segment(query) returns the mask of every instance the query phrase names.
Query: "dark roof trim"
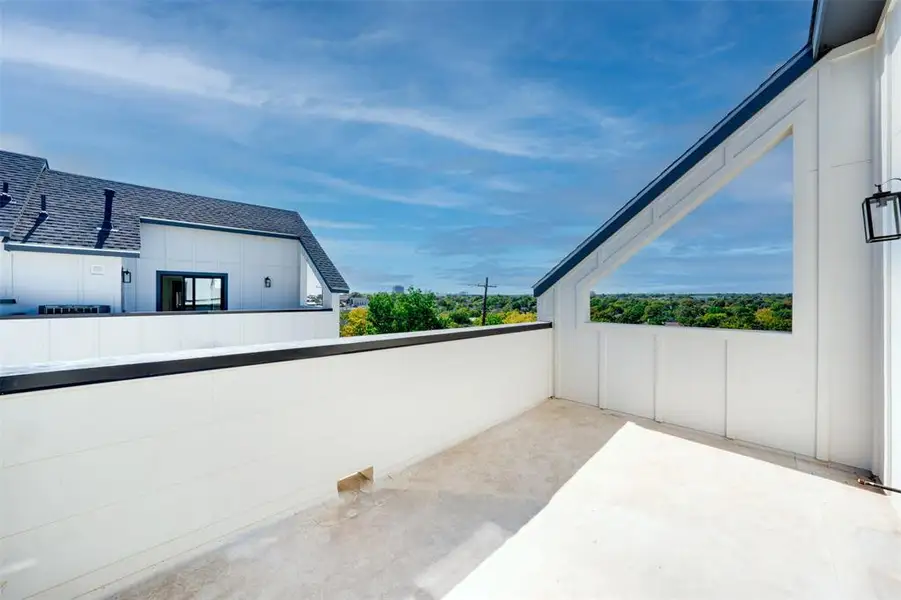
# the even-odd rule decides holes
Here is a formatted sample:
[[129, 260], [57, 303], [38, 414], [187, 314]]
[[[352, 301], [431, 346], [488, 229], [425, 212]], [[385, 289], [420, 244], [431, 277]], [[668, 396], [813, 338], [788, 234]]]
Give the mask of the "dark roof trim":
[[825, 1], [821, 0], [814, 0], [808, 44], [811, 47], [814, 60], [819, 58], [821, 48], [820, 43], [822, 32]]
[[34, 244], [14, 242], [7, 242], [3, 245], [7, 251], [21, 251], [45, 253], [118, 257], [133, 258], [141, 256], [139, 251], [104, 249], [99, 249], [65, 246], [59, 246], [39, 244]]
[[290, 234], [232, 227], [164, 219], [148, 217], [140, 217], [140, 222], [151, 224], [213, 231], [277, 238], [299, 240], [298, 236]]
[[810, 45], [803, 48], [777, 70], [759, 87], [679, 158], [668, 166], [661, 174], [633, 198], [555, 267], [533, 286], [534, 296], [540, 296], [662, 194], [748, 121], [807, 71], [814, 63]]
[[490, 327], [480, 327], [398, 336], [353, 339], [313, 345], [245, 353], [217, 355], [149, 362], [86, 367], [62, 370], [27, 372], [0, 376], [0, 396], [10, 394], [162, 376], [231, 368], [357, 353], [526, 332], [552, 328], [552, 323], [540, 322]]

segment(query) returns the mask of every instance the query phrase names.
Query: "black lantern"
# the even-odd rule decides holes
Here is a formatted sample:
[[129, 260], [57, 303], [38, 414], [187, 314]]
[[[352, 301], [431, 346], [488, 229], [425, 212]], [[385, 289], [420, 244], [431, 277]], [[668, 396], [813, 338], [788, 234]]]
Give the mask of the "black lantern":
[[897, 178], [876, 186], [877, 192], [864, 200], [862, 206], [866, 238], [866, 243], [880, 242], [901, 239], [901, 193], [888, 191], [883, 191], [882, 187], [893, 181], [901, 181]]
[[132, 279], [132, 275], [130, 271], [126, 269], [123, 269], [121, 274], [122, 276], [122, 283], [127, 284], [131, 283]]
[[267, 276], [264, 280], [264, 287], [267, 288], [271, 288], [272, 282], [271, 278]]

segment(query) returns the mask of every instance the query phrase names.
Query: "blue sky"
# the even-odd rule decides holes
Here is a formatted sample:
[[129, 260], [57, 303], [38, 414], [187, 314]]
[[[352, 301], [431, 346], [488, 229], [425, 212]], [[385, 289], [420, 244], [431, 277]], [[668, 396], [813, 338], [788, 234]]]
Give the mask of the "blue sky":
[[[189, 192], [299, 210], [355, 290], [376, 291], [401, 283], [451, 293], [489, 275], [503, 293], [523, 292], [805, 43], [809, 21], [810, 1], [624, 2], [393, 2], [385, 3], [40, 1], [5, 0], [0, 8], [0, 148], [45, 156], [54, 168]], [[791, 291], [791, 155], [785, 143], [597, 287], [604, 291]]]

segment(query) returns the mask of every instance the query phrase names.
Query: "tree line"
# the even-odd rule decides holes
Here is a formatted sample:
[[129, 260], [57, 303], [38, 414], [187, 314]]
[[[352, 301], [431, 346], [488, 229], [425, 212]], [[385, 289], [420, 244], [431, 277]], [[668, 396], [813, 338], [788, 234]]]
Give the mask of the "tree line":
[[[590, 320], [597, 322], [756, 330], [792, 331], [792, 294], [729, 294], [707, 295], [672, 294], [593, 294], [590, 301]], [[359, 307], [341, 313], [341, 336], [352, 336], [445, 329], [477, 326], [481, 324], [482, 297], [477, 295], [438, 295], [415, 288], [411, 288], [403, 293], [377, 293], [368, 295], [369, 307]], [[534, 296], [488, 295], [486, 325], [496, 325], [537, 321], [537, 305]]]
[[676, 294], [661, 295], [641, 294], [622, 294], [617, 295], [593, 295], [590, 302], [590, 317], [592, 321], [602, 322], [659, 325], [677, 325], [691, 327], [784, 331], [792, 331], [792, 294], [738, 294], [698, 295]]
[[[341, 337], [469, 327], [481, 325], [482, 296], [450, 295], [438, 297], [433, 293], [411, 288], [403, 293], [377, 293], [368, 295], [369, 302], [367, 307], [360, 307], [341, 313]], [[486, 326], [537, 321], [536, 302], [532, 296], [512, 296], [490, 295], [487, 302]]]

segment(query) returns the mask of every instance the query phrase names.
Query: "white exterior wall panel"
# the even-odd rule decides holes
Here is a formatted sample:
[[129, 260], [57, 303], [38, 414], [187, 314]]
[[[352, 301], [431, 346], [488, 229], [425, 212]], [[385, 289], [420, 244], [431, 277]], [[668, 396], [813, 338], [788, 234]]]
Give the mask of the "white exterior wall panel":
[[[157, 271], [177, 271], [228, 274], [228, 310], [282, 309], [299, 307], [304, 303], [300, 293], [301, 269], [307, 269], [298, 240], [145, 223], [141, 223], [141, 258], [126, 260], [126, 266], [132, 273], [132, 283], [125, 286], [126, 312], [153, 312], [157, 306]], [[272, 285], [269, 289], [263, 285], [266, 277], [271, 279]]]
[[38, 305], [71, 304], [109, 305], [112, 312], [119, 312], [121, 307], [121, 277], [122, 259], [117, 257], [35, 252], [10, 252], [0, 249], [0, 255], [5, 255], [0, 261], [0, 281], [7, 280], [6, 297], [15, 298], [18, 303], [7, 312], [36, 312]]

